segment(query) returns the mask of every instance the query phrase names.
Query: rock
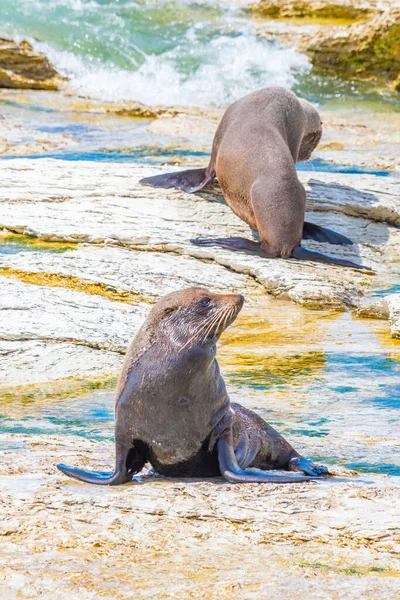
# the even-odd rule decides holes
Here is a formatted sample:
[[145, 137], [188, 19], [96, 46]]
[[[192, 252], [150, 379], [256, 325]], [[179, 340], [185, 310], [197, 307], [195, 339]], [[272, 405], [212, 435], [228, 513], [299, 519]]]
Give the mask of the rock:
[[394, 293], [385, 296], [374, 302], [360, 308], [357, 312], [357, 316], [366, 318], [389, 319], [391, 335], [394, 338], [400, 339], [400, 293]]
[[[216, 248], [200, 248], [189, 243], [191, 238], [206, 237], [250, 236], [249, 229], [223, 203], [218, 187], [196, 195], [190, 195], [174, 190], [161, 190], [137, 184], [140, 178], [161, 171], [150, 167], [110, 163], [99, 164], [80, 162], [72, 163], [47, 159], [39, 161], [17, 160], [0, 164], [3, 186], [0, 192], [0, 226], [12, 231], [36, 236], [43, 240], [124, 246], [142, 252], [166, 252], [188, 256], [207, 262], [211, 273], [212, 264], [221, 265], [234, 272], [244, 274], [250, 281], [260, 283], [267, 292], [309, 306], [343, 308], [356, 305], [371, 280], [369, 276], [356, 271], [297, 261], [276, 259], [270, 261], [240, 253]], [[395, 179], [360, 175], [320, 174], [316, 182], [314, 174], [301, 173], [301, 177], [309, 189], [310, 219], [320, 224], [335, 227], [354, 238], [354, 247], [329, 246], [309, 242], [308, 246], [379, 267], [382, 249], [392, 233], [388, 225], [398, 221], [398, 186]], [[365, 218], [379, 220], [383, 223], [366, 222]], [[29, 190], [25, 185], [29, 177]], [[371, 191], [362, 191], [363, 186]]]
[[367, 17], [376, 11], [376, 3], [372, 0], [359, 0], [355, 2], [350, 2], [350, 0], [284, 0], [281, 2], [274, 0], [261, 0], [250, 5], [250, 9], [259, 14], [266, 17], [281, 18], [311, 18], [322, 19], [320, 18], [335, 19], [354, 20]]
[[[121, 366], [123, 359], [122, 353], [93, 348], [80, 344], [52, 341], [50, 332], [49, 338], [45, 341], [37, 340], [34, 333], [32, 339], [20, 341], [0, 339], [0, 391], [3, 401], [7, 395], [15, 398], [28, 392], [36, 398], [42, 395], [50, 395], [49, 390], [44, 384], [58, 382], [57, 390], [52, 390], [54, 396], [60, 398], [62, 394], [60, 387], [63, 382], [65, 389], [77, 394], [82, 393], [81, 389], [75, 391], [73, 378], [79, 378], [80, 383], [86, 378], [93, 382], [98, 378], [105, 379], [108, 374], [116, 375]], [[9, 311], [5, 311], [4, 317], [0, 317], [0, 322], [3, 327], [3, 320], [9, 316]], [[37, 316], [32, 309], [28, 318], [34, 320]], [[24, 289], [24, 293], [31, 291], [29, 287]], [[47, 310], [45, 305], [41, 307], [43, 311]]]
[[[0, 341], [6, 344], [4, 370], [0, 375], [3, 396], [10, 387], [5, 373], [10, 370], [14, 387], [71, 378], [115, 377], [128, 342], [137, 330], [152, 302], [161, 295], [185, 286], [200, 285], [218, 290], [240, 291], [250, 298], [264, 292], [312, 308], [344, 309], [359, 306], [374, 278], [362, 272], [291, 260], [268, 260], [216, 248], [200, 248], [191, 244], [189, 239], [201, 236], [220, 237], [235, 235], [250, 236], [249, 230], [224, 203], [217, 184], [195, 196], [174, 190], [160, 190], [138, 184], [138, 179], [161, 170], [133, 164], [75, 162], [47, 159], [38, 160], [16, 159], [0, 163], [3, 184], [0, 193], [0, 224], [6, 231], [0, 246]], [[310, 220], [341, 231], [355, 240], [354, 247], [335, 247], [309, 242], [309, 247], [363, 261], [382, 271], [386, 247], [395, 248], [398, 242], [392, 226], [400, 223], [399, 181], [394, 178], [368, 175], [318, 174], [300, 173], [307, 188]], [[44, 387], [39, 393], [47, 397], [53, 391]], [[20, 394], [30, 394], [30, 390], [19, 390]], [[23, 235], [9, 236], [9, 232], [18, 232]]]
[[[397, 79], [400, 75], [400, 58], [399, 49], [400, 27], [400, 3], [396, 2], [362, 0], [355, 3], [348, 0], [338, 0], [334, 2], [325, 2], [321, 0], [288, 0], [281, 3], [274, 0], [262, 0], [250, 7], [257, 13], [271, 19], [289, 19], [289, 21], [261, 21], [257, 27], [259, 34], [268, 38], [276, 36], [285, 44], [294, 45], [309, 56], [312, 63], [318, 71], [347, 79], [374, 80], [397, 89]], [[317, 19], [329, 19], [330, 22], [319, 21]], [[292, 17], [298, 20], [290, 22]]]
[[[54, 468], [58, 462], [100, 469], [112, 467], [114, 447], [109, 441], [96, 442], [76, 436], [5, 434], [0, 441], [3, 451], [1, 471], [0, 516], [2, 542], [4, 551], [0, 596], [6, 600], [20, 595], [65, 600], [78, 596], [83, 600], [106, 596], [123, 600], [149, 597], [186, 599], [191, 596], [204, 600], [217, 597], [225, 600], [273, 597], [290, 600], [347, 598], [354, 600], [366, 597], [398, 600], [399, 546], [399, 484], [395, 479], [376, 475], [365, 477], [291, 486], [246, 484], [230, 485], [218, 480], [195, 481], [167, 479], [146, 475], [130, 484], [116, 488], [101, 488], [69, 480]], [[165, 573], [173, 568], [173, 575], [166, 584]]]
[[97, 295], [90, 295], [70, 290], [31, 285], [0, 277], [0, 316], [1, 320], [0, 337], [1, 341], [13, 341], [36, 340], [83, 345], [92, 348], [124, 353], [130, 340], [144, 319], [147, 309], [143, 304], [132, 305], [121, 302], [114, 302]]
[[[0, 119], [0, 155], [6, 155], [11, 156], [16, 155], [20, 156], [25, 155], [38, 155], [62, 150], [75, 149], [76, 143], [70, 136], [63, 133], [49, 132], [39, 131], [34, 122], [30, 126], [17, 124], [10, 119], [5, 117]], [[5, 100], [3, 93], [2, 100]]]
[[373, 78], [383, 82], [395, 82], [400, 75], [400, 6], [364, 22], [354, 24], [347, 31], [328, 37], [321, 33], [317, 35], [307, 50], [314, 66], [325, 73], [346, 78], [361, 79], [369, 79]]
[[75, 289], [90, 294], [105, 296], [111, 300], [131, 302], [153, 302], [161, 296], [183, 287], [198, 286], [212, 288], [218, 291], [229, 290], [233, 292], [240, 291], [246, 294], [250, 294], [261, 289], [254, 281], [244, 275], [233, 272], [217, 264], [212, 266], [189, 257], [181, 256], [168, 253], [136, 251], [118, 247], [85, 245], [81, 244], [76, 249], [62, 253], [44, 252], [22, 252], [16, 255], [0, 254], [0, 275], [39, 285]]
[[34, 89], [47, 90], [57, 90], [62, 82], [62, 78], [58, 74], [47, 58], [42, 54], [38, 52], [26, 41], [18, 43], [8, 39], [0, 38], [0, 87], [9, 88]]

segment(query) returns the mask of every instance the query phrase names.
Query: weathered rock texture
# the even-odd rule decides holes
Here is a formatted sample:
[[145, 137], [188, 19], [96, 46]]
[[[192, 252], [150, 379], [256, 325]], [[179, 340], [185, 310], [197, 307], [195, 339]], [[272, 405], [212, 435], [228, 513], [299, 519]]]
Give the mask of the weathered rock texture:
[[[16, 385], [58, 380], [66, 363], [62, 357], [68, 355], [72, 365], [65, 369], [64, 377], [90, 376], [95, 370], [96, 355], [99, 361], [96, 373], [115, 374], [130, 338], [134, 335], [151, 303], [159, 296], [178, 288], [194, 285], [241, 292], [248, 296], [267, 292], [277, 297], [291, 300], [303, 306], [341, 310], [358, 306], [375, 278], [369, 274], [348, 269], [292, 260], [268, 260], [216, 248], [199, 248], [190, 243], [190, 238], [205, 237], [250, 236], [250, 231], [224, 203], [217, 184], [194, 196], [175, 190], [160, 190], [139, 185], [138, 179], [160, 170], [132, 164], [76, 162], [47, 159], [40, 160], [16, 159], [1, 162], [2, 187], [0, 191], [0, 228], [4, 228], [2, 251], [0, 246], [0, 339], [6, 346], [3, 354], [8, 366], [16, 376]], [[342, 232], [355, 240], [353, 247], [337, 247], [309, 242], [310, 247], [365, 263], [375, 268], [383, 277], [386, 246], [393, 250], [400, 219], [400, 180], [390, 177], [302, 173], [301, 177], [307, 188], [310, 220]], [[82, 347], [90, 357], [84, 369], [80, 357]], [[10, 231], [32, 237], [10, 237]], [[47, 352], [46, 343], [55, 347], [54, 354]], [[36, 373], [32, 357], [32, 352], [37, 352]], [[10, 384], [3, 380], [0, 384], [5, 388]], [[6, 252], [10, 242], [12, 253]]]
[[38, 52], [26, 41], [18, 43], [8, 39], [0, 38], [0, 87], [11, 88], [51, 90], [57, 90], [62, 80], [50, 62], [44, 55]]
[[[400, 73], [400, 2], [373, 2], [369, 0], [357, 2], [342, 0], [327, 2], [316, 0], [275, 2], [275, 0], [262, 0], [252, 5], [253, 10], [267, 18], [282, 19], [294, 18], [299, 20], [288, 24], [283, 22], [259, 23], [259, 35], [270, 36], [277, 35], [284, 43], [293, 44], [309, 55], [312, 63], [320, 71], [345, 78], [369, 80], [373, 79], [385, 84], [390, 83], [397, 90]], [[330, 19], [331, 23], [318, 22], [318, 19]]]
[[348, 78], [372, 78], [395, 83], [400, 74], [400, 7], [375, 16], [362, 23], [355, 24], [341, 34], [340, 30], [329, 39], [321, 33], [317, 36], [307, 50], [314, 65], [324, 72]]
[[400, 339], [400, 293], [395, 293], [383, 297], [376, 301], [361, 308], [357, 311], [358, 316], [363, 317], [368, 317], [389, 320], [391, 333], [392, 337], [395, 338]]
[[353, 2], [346, 0], [284, 0], [281, 2], [274, 0], [261, 0], [250, 5], [251, 9], [264, 16], [276, 18], [319, 18], [338, 19], [353, 20], [366, 17], [374, 14], [379, 4], [386, 4], [383, 2], [376, 2], [372, 0], [360, 0]]
[[[50, 160], [42, 161], [17, 160], [1, 166], [4, 185], [0, 193], [0, 226], [12, 231], [37, 236], [45, 240], [71, 241], [124, 246], [134, 250], [172, 252], [223, 265], [230, 270], [245, 274], [263, 286], [268, 292], [308, 305], [338, 308], [356, 304], [358, 296], [371, 280], [370, 276], [355, 271], [290, 260], [266, 260], [216, 248], [198, 248], [190, 243], [190, 238], [205, 237], [250, 236], [249, 229], [223, 203], [217, 187], [196, 196], [173, 190], [159, 190], [138, 185], [138, 178], [158, 171], [148, 167], [118, 164], [68, 163]], [[396, 179], [367, 176], [339, 176], [349, 185], [337, 185], [335, 175], [323, 174], [316, 179], [305, 173], [302, 177], [309, 190], [310, 219], [338, 229], [355, 240], [354, 247], [336, 247], [312, 243], [308, 246], [377, 266], [381, 261], [381, 252], [391, 233], [389, 225], [398, 223], [398, 183]], [[370, 191], [364, 192], [359, 189], [362, 180]], [[383, 221], [379, 223], [364, 222], [364, 218]], [[28, 177], [31, 182], [27, 193], [25, 182]]]
[[105, 597], [121, 600], [149, 598], [186, 600], [192, 596], [206, 600], [217, 597], [226, 600], [257, 599], [272, 596], [284, 600], [297, 600], [381, 598], [397, 600], [399, 589], [399, 484], [392, 478], [374, 476], [368, 486], [362, 479], [291, 486], [265, 485], [232, 485], [217, 481], [180, 481], [144, 476], [142, 481], [115, 488], [98, 488], [68, 480], [54, 469], [58, 461], [109, 469], [112, 463], [113, 446], [110, 442], [94, 443], [79, 437], [30, 436], [3, 436], [4, 458], [1, 469], [0, 516], [2, 541], [0, 555], [2, 566], [1, 599], [10, 600], [18, 597], [62, 600], [78, 597], [83, 600]]

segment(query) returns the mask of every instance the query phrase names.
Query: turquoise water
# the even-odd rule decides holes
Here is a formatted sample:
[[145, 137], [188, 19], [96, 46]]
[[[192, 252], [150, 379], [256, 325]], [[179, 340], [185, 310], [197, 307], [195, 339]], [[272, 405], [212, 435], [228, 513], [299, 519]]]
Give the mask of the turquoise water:
[[[94, 161], [117, 162], [130, 162], [142, 164], [157, 165], [163, 165], [167, 161], [172, 161], [175, 159], [193, 160], [200, 159], [206, 164], [210, 156], [207, 152], [184, 150], [166, 150], [150, 148], [142, 148], [138, 147], [133, 149], [130, 153], [108, 150], [103, 152], [77, 151], [79, 152], [65, 151], [35, 155], [8, 156], [0, 158], [3, 160], [11, 160], [19, 158], [27, 158], [34, 159], [49, 158], [72, 161]], [[318, 159], [314, 159], [302, 164], [297, 165], [297, 171], [307, 171], [341, 173], [353, 173], [372, 174], [378, 176], [388, 176], [392, 172], [371, 169], [355, 166], [343, 165]]]
[[[314, 75], [306, 56], [277, 42], [259, 38], [255, 31], [255, 23], [251, 14], [236, 2], [227, 0], [17, 0], [3, 0], [0, 4], [0, 33], [19, 38], [26, 38], [49, 57], [60, 73], [70, 78], [70, 89], [77, 93], [107, 100], [137, 100], [151, 104], [225, 105], [257, 88], [273, 84], [291, 87], [305, 97], [318, 102], [343, 96], [356, 98], [367, 97], [373, 100], [380, 97], [365, 93], [364, 87], [352, 82], [341, 82], [331, 78], [321, 78]], [[399, 103], [395, 96], [383, 98], [386, 103]]]
[[[400, 476], [400, 456], [392, 449], [400, 444], [400, 362], [380, 349], [373, 352], [325, 352], [323, 366], [297, 377], [281, 378], [274, 376], [266, 377], [261, 370], [259, 377], [256, 371], [235, 373], [228, 371], [224, 376], [233, 401], [238, 401], [255, 410], [298, 447], [301, 442], [308, 456], [314, 460], [334, 465], [341, 465], [364, 472], [389, 474], [393, 476]], [[101, 392], [94, 395], [36, 406], [34, 402], [20, 407], [18, 417], [0, 413], [0, 450], [2, 450], [1, 433], [11, 433], [61, 435], [76, 435], [95, 440], [113, 440], [114, 416], [114, 392]], [[276, 402], [277, 394], [283, 391], [292, 392], [294, 398], [300, 398], [289, 408]], [[341, 331], [347, 338], [349, 333], [345, 326]], [[383, 441], [375, 444], [374, 437], [378, 437]], [[345, 437], [347, 444], [337, 442]]]
[[295, 84], [297, 76], [309, 71], [309, 65], [304, 56], [275, 42], [261, 40], [256, 36], [252, 22], [247, 13], [229, 2], [166, 0], [154, 2], [143, 0], [23, 0], [16, 2], [1, 0], [0, 19], [4, 33], [15, 36], [26, 37], [47, 54], [61, 73], [71, 78], [71, 85], [75, 91], [105, 100], [131, 99], [155, 104], [226, 104], [248, 91], [272, 82], [288, 86]]

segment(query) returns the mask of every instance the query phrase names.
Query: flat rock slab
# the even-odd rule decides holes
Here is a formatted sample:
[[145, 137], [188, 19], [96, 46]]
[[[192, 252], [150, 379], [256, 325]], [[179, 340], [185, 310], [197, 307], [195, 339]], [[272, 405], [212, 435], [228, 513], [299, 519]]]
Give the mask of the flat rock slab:
[[[357, 305], [360, 296], [371, 281], [371, 276], [351, 270], [292, 260], [268, 260], [216, 248], [199, 248], [190, 243], [190, 238], [239, 236], [250, 237], [249, 229], [221, 200], [221, 194], [215, 187], [199, 195], [190, 195], [174, 190], [161, 190], [137, 184], [140, 178], [161, 171], [154, 168], [129, 164], [74, 162], [65, 161], [17, 159], [0, 163], [3, 186], [0, 192], [0, 226], [12, 231], [33, 235], [46, 240], [68, 241], [125, 246], [135, 250], [168, 252], [189, 256], [223, 266], [257, 281], [269, 292], [309, 306], [326, 306], [341, 308]], [[301, 177], [309, 189], [310, 219], [317, 223], [334, 226], [355, 240], [354, 247], [345, 247], [308, 243], [309, 247], [367, 264], [376, 268], [382, 263], [382, 251], [391, 234], [391, 226], [400, 222], [399, 181], [394, 178], [358, 175], [318, 174], [318, 182], [314, 174], [301, 173]]]
[[[120, 352], [106, 351], [66, 342], [60, 342], [38, 341], [34, 339], [21, 341], [0, 339], [0, 394], [7, 392], [18, 394], [18, 387], [55, 382], [62, 379], [75, 378], [104, 378], [107, 373], [114, 375], [122, 365], [123, 357]], [[3, 328], [3, 320], [0, 327]]]
[[124, 353], [130, 340], [145, 317], [148, 308], [144, 304], [131, 305], [126, 303], [110, 301], [106, 298], [65, 289], [51, 288], [27, 284], [0, 277], [0, 340], [5, 341], [22, 341], [35, 340], [47, 342], [63, 342], [86, 346], [92, 348]]
[[[3, 435], [0, 440], [2, 451], [0, 506], [2, 544], [0, 554], [2, 565], [1, 597], [5, 600], [18, 597], [63, 600], [78, 596], [83, 600], [106, 597], [124, 600], [130, 598], [188, 598], [257, 599], [271, 596], [294, 600], [329, 598], [373, 598], [398, 599], [400, 566], [399, 483], [385, 476], [373, 476], [368, 484], [361, 478], [283, 486], [250, 484], [233, 486], [217, 479], [201, 481], [177, 480], [146, 476], [141, 481], [114, 488], [90, 486], [69, 480], [54, 469], [57, 462], [110, 468], [114, 446], [109, 442], [93, 442], [77, 437]], [[172, 573], [166, 584], [166, 572]]]
[[[60, 275], [71, 278], [70, 286], [79, 285], [73, 278], [80, 278], [83, 290], [86, 283], [94, 283], [105, 286], [104, 294], [108, 291], [125, 292], [137, 297], [137, 301], [153, 302], [161, 296], [185, 287], [198, 286], [212, 288], [216, 291], [236, 291], [249, 294], [262, 289], [250, 278], [225, 268], [217, 264], [210, 265], [190, 257], [158, 252], [143, 252], [120, 247], [79, 244], [74, 250], [59, 253], [26, 251], [16, 254], [0, 254], [0, 273], [6, 273], [8, 268], [10, 275], [21, 276], [25, 273], [30, 273]], [[54, 279], [54, 285], [67, 286], [69, 281], [60, 277], [59, 283]], [[45, 282], [47, 278], [43, 277], [41, 281]], [[50, 285], [54, 278], [49, 278]]]
[[383, 297], [378, 300], [360, 308], [357, 312], [358, 316], [363, 317], [369, 317], [389, 320], [391, 333], [392, 337], [395, 338], [400, 339], [400, 293], [393, 293], [395, 294], [390, 294]]

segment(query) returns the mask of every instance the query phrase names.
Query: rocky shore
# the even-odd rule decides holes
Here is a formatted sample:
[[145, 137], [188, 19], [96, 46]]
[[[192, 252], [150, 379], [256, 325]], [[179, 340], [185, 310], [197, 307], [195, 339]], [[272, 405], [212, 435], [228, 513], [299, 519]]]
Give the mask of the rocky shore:
[[[280, 600], [363, 598], [398, 600], [400, 592], [399, 464], [400, 439], [397, 399], [400, 327], [399, 261], [400, 191], [400, 123], [398, 113], [323, 108], [324, 136], [315, 157], [328, 162], [326, 171], [313, 170], [312, 162], [299, 176], [307, 191], [307, 219], [352, 237], [355, 245], [342, 247], [306, 242], [307, 247], [365, 264], [376, 273], [290, 260], [267, 260], [216, 248], [198, 248], [189, 241], [197, 237], [251, 236], [251, 232], [225, 205], [217, 183], [194, 195], [140, 186], [140, 178], [163, 171], [205, 164], [221, 110], [151, 107], [132, 102], [109, 103], [49, 92], [61, 83], [43, 56], [33, 70], [3, 68], [8, 87], [32, 87], [43, 91], [1, 90], [0, 231], [0, 444], [1, 598], [63, 599], [191, 598], [238, 600], [273, 596]], [[167, 480], [146, 471], [131, 484], [106, 490], [68, 480], [54, 469], [58, 461], [98, 469], [112, 470], [114, 451], [112, 436], [113, 389], [127, 345], [157, 296], [190, 284], [243, 293], [247, 300], [241, 316], [220, 340], [218, 356], [232, 399], [258, 411], [309, 457], [328, 463], [336, 478], [317, 483], [288, 486], [229, 485], [221, 481]], [[265, 17], [257, 18], [260, 34], [300, 40], [324, 30], [333, 44], [332, 18], [344, 36], [386, 15], [386, 3], [336, 1], [329, 14], [320, 11], [328, 3], [309, 2], [262, 3]], [[87, 159], [93, 149], [75, 133], [83, 130], [86, 137], [115, 130], [119, 133], [113, 148], [97, 146], [98, 160]], [[119, 152], [167, 157], [162, 167], [106, 158]], [[372, 70], [361, 68], [351, 76], [380, 78], [383, 72], [376, 62]], [[19, 46], [13, 56], [30, 55], [32, 48]]]
[[399, 92], [400, 62], [399, 49], [400, 29], [400, 3], [396, 2], [362, 0], [358, 2], [343, 0], [328, 2], [317, 0], [287, 0], [283, 2], [272, 0], [261, 0], [251, 5], [252, 10], [262, 18], [257, 25], [259, 34], [270, 38], [277, 37], [288, 45], [293, 45], [308, 55], [316, 71], [325, 75], [329, 74], [341, 78], [375, 82], [384, 87], [388, 85]]
[[62, 83], [62, 79], [58, 74], [48, 59], [42, 54], [33, 49], [32, 45], [26, 41], [16, 42], [12, 40], [0, 37], [0, 88], [36, 89], [41, 90], [57, 90]]

